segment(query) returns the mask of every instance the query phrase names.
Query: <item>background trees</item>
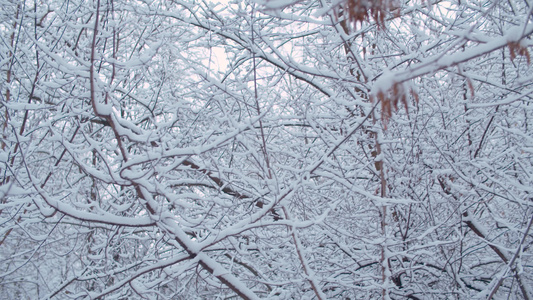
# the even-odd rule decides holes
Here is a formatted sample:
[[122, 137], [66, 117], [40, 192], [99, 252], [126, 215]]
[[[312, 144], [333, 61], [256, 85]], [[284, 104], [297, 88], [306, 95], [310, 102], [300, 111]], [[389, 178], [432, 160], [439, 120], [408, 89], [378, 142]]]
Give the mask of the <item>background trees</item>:
[[241, 298], [460, 299], [499, 297], [531, 299], [532, 145], [531, 134], [530, 3], [524, 1], [452, 2], [349, 1], [337, 4], [321, 1], [208, 3], [192, 1], [67, 1], [55, 3], [3, 1], [1, 23], [2, 109], [1, 262], [1, 298], [90, 298]]

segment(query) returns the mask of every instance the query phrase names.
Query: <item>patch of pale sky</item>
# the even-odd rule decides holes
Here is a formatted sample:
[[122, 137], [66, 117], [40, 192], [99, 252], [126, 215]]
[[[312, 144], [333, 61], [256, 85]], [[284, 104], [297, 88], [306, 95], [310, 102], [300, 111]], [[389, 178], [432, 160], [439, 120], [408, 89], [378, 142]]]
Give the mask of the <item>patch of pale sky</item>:
[[[215, 73], [220, 72], [225, 73], [227, 69], [229, 64], [229, 60], [226, 52], [223, 47], [210, 47], [207, 58], [210, 60], [207, 66], [211, 71]], [[219, 4], [225, 6], [229, 5], [232, 0], [208, 0], [205, 2], [210, 3]]]
[[[211, 71], [216, 73], [220, 72], [224, 73], [227, 70], [229, 63], [228, 55], [223, 47], [210, 47], [207, 59], [210, 59], [207, 66]], [[229, 6], [231, 2], [234, 2], [234, 0], [206, 0], [207, 3], [219, 4], [223, 6]], [[256, 0], [252, 2], [257, 2]]]
[[[209, 49], [207, 60], [209, 58], [207, 66], [211, 71], [216, 73], [219, 72], [226, 73], [229, 63], [229, 59], [227, 54], [224, 48], [215, 46]], [[278, 9], [298, 2], [302, 0], [252, 0], [249, 2], [256, 4], [256, 7], [264, 7], [272, 9]], [[235, 5], [235, 0], [206, 0], [206, 3], [210, 3], [217, 4], [224, 6], [228, 6]], [[284, 47], [288, 52], [292, 52], [292, 47], [290, 43]]]

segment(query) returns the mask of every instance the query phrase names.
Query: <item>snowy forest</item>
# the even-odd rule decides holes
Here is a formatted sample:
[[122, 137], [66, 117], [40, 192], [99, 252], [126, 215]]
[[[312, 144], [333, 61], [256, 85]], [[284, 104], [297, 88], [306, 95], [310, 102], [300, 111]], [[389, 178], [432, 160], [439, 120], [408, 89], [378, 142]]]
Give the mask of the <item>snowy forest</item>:
[[533, 0], [99, 0], [0, 0], [0, 299], [504, 299], [533, 299], [533, 72], [530, 59], [533, 48]]

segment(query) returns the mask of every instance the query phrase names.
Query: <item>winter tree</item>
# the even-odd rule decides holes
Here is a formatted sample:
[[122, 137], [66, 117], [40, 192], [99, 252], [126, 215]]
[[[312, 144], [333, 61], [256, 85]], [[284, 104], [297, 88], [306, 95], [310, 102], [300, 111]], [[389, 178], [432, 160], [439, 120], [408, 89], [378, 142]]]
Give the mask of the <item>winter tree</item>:
[[193, 0], [135, 1], [113, 0], [23, 1], [0, 0], [0, 121], [2, 130], [0, 157], [0, 299], [531, 299], [533, 295], [533, 137], [532, 70], [532, 1], [275, 0], [235, 0], [225, 3]]

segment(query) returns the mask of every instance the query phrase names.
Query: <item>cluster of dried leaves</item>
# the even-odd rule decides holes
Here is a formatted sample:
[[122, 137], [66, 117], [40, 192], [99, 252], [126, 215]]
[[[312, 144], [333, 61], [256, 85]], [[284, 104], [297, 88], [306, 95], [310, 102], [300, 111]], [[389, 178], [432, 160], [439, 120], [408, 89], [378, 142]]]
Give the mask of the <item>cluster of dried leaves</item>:
[[[337, 18], [344, 17], [343, 23], [347, 32], [349, 30], [347, 24], [357, 25], [365, 21], [370, 22], [372, 18], [376, 23], [379, 29], [385, 29], [385, 19], [387, 15], [399, 15], [399, 0], [344, 0], [335, 10]], [[407, 112], [408, 109], [407, 100], [410, 93], [417, 102], [418, 100], [418, 95], [410, 89], [406, 90], [402, 83], [395, 83], [389, 91], [381, 91], [376, 95], [371, 97], [372, 102], [376, 100], [381, 102], [382, 110], [382, 120], [385, 127], [393, 112], [398, 110], [398, 104], [403, 103]]]
[[411, 96], [417, 104], [419, 100], [418, 94], [414, 90], [410, 88], [406, 88], [403, 83], [393, 83], [392, 88], [387, 91], [379, 91], [375, 96], [371, 96], [372, 103], [377, 100], [381, 103], [381, 117], [385, 130], [387, 127], [388, 120], [392, 117], [393, 112], [397, 112], [400, 102], [404, 105], [407, 114], [409, 109], [408, 102], [409, 96]]
[[379, 27], [385, 27], [385, 16], [391, 12], [398, 11], [399, 5], [398, 0], [347, 0], [338, 6], [337, 12], [338, 16], [345, 15], [348, 22], [354, 24], [361, 23], [364, 21], [370, 21], [371, 18], [374, 19]]

